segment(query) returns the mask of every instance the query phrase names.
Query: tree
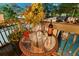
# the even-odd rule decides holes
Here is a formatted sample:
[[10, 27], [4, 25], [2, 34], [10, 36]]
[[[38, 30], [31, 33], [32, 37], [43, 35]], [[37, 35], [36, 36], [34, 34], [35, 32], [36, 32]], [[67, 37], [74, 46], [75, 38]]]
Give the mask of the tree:
[[4, 15], [4, 17], [6, 20], [15, 19], [16, 19], [16, 16], [17, 14], [7, 3], [4, 7], [3, 5], [2, 11]]
[[46, 16], [46, 18], [50, 17], [52, 15], [50, 15], [53, 9], [53, 4], [51, 3], [44, 3], [43, 5]]
[[61, 4], [53, 4], [53, 8], [51, 13], [53, 16], [57, 16], [59, 8], [59, 5]]
[[70, 16], [74, 16], [74, 13], [77, 9], [78, 4], [74, 3], [63, 3], [59, 5], [59, 9], [58, 12], [61, 16], [62, 13], [64, 13]]
[[46, 18], [56, 16], [57, 12], [58, 14], [59, 5], [61, 4], [55, 3], [44, 3], [43, 5], [46, 16]]

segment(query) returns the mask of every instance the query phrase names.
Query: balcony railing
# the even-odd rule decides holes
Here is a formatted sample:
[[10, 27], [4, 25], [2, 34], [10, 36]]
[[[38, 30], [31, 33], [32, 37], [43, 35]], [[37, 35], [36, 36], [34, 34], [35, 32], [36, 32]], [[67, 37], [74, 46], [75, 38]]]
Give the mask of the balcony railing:
[[[60, 23], [54, 23], [53, 22], [54, 28], [56, 31], [55, 30], [54, 34], [58, 39], [58, 44], [59, 46], [57, 50], [57, 54], [60, 55], [79, 55], [78, 52], [79, 54], [79, 28], [78, 24], [74, 24]], [[18, 29], [18, 27], [15, 23], [15, 25], [13, 25], [5, 27], [0, 28], [0, 47], [1, 47], [7, 44], [8, 43], [10, 43], [9, 39], [8, 38], [8, 37], [12, 32], [14, 29]], [[65, 34], [66, 36], [64, 39], [62, 36], [62, 34]], [[44, 22], [48, 25], [50, 23], [48, 22]]]
[[4, 45], [5, 45], [5, 44], [10, 42], [8, 38], [8, 36], [14, 31], [12, 30], [18, 29], [17, 25], [16, 24], [14, 25], [7, 26], [0, 28], [0, 47]]
[[[56, 34], [55, 34], [58, 38], [58, 43], [59, 47], [57, 51], [58, 55], [79, 55], [79, 28], [78, 24], [74, 24], [62, 23], [51, 23], [54, 25], [54, 29], [56, 29]], [[63, 39], [62, 35], [65, 35]], [[47, 22], [48, 24], [50, 23], [48, 22]], [[65, 38], [65, 36], [66, 36], [66, 37]]]
[[11, 38], [10, 40], [9, 35], [10, 35], [15, 31], [13, 30], [18, 30], [18, 28], [17, 24], [11, 24], [13, 25], [4, 26], [0, 27], [0, 55], [3, 56], [7, 56], [20, 55], [20, 51], [18, 47], [17, 46], [19, 45], [13, 44], [11, 42]]

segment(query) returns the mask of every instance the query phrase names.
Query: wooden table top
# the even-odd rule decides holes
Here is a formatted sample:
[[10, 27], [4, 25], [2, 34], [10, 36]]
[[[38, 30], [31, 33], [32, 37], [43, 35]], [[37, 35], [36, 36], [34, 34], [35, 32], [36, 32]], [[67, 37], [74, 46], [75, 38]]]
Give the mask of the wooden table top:
[[[23, 37], [19, 43], [19, 46], [24, 55], [29, 56], [50, 56], [54, 55], [52, 56], [56, 55], [56, 51], [58, 47], [58, 42], [56, 38], [56, 43], [54, 47], [54, 48], [47, 52], [43, 53], [33, 53], [27, 48], [26, 47], [24, 44], [25, 41], [28, 41], [25, 39]], [[24, 41], [24, 42], [23, 43], [23, 41]]]

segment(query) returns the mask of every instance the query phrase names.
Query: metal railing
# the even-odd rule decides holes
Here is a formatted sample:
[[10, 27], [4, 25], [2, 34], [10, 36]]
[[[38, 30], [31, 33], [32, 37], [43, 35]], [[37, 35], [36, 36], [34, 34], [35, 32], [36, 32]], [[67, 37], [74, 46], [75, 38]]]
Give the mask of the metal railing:
[[[56, 36], [58, 40], [58, 44], [59, 46], [57, 50], [57, 53], [58, 55], [68, 55], [69, 56], [69, 55], [74, 55], [74, 52], [75, 54], [79, 53], [79, 50], [77, 48], [79, 48], [79, 27], [78, 24], [69, 24], [64, 22], [64, 23], [57, 23], [57, 22], [52, 23], [54, 27], [54, 29], [56, 29], [57, 30], [57, 33]], [[63, 33], [69, 34], [67, 35], [67, 37], [63, 39], [62, 35], [63, 35]], [[49, 24], [50, 22], [44, 21], [44, 23], [46, 23]], [[76, 51], [78, 52], [76, 53]], [[77, 50], [78, 50], [78, 51]]]
[[[63, 24], [63, 23], [54, 23], [54, 28], [57, 29], [57, 34], [56, 35], [58, 37], [58, 40], [60, 39], [60, 41], [58, 41], [58, 44], [61, 43], [64, 41], [64, 44], [62, 44], [63, 45], [63, 47], [59, 46], [59, 48], [63, 48], [61, 49], [61, 53], [59, 51], [56, 52], [61, 54], [60, 55], [66, 55], [68, 53], [68, 55], [72, 55], [72, 52], [74, 54], [75, 53], [76, 54], [76, 52], [75, 51], [77, 51], [78, 49], [77, 48], [79, 48], [78, 46], [79, 46], [79, 41], [78, 40], [79, 40], [78, 36], [79, 36], [79, 26], [78, 25], [74, 25], [72, 24], [72, 25], [69, 24]], [[15, 25], [11, 25], [6, 27], [2, 27], [2, 28], [0, 28], [0, 47], [1, 47], [6, 44], [10, 42], [9, 40], [8, 37], [12, 33], [14, 29], [18, 29], [18, 26], [15, 24]], [[61, 38], [63, 31], [69, 34], [68, 35], [67, 38], [65, 38], [65, 40], [62, 40], [62, 37]], [[74, 45], [77, 45], [77, 47], [75, 48], [75, 51], [70, 51], [73, 50], [74, 47]], [[72, 35], [73, 37], [70, 39], [70, 35]], [[69, 41], [73, 41], [71, 43], [69, 43]], [[71, 28], [71, 26], [73, 27]], [[69, 30], [70, 28], [71, 30]], [[72, 32], [74, 32], [74, 34]], [[67, 46], [69, 47], [67, 48]], [[64, 52], [67, 52], [67, 53]], [[62, 32], [60, 33], [60, 32]], [[68, 45], [68, 44], [70, 44]], [[58, 49], [58, 50], [60, 50]], [[59, 36], [60, 35], [60, 36]], [[59, 36], [59, 37], [58, 36]], [[76, 49], [77, 49], [77, 50]], [[65, 54], [64, 53], [65, 53]]]
[[[58, 29], [59, 31], [61, 31], [61, 34], [60, 35], [61, 37], [60, 38], [58, 37], [58, 40], [61, 40], [58, 42], [58, 45], [60, 43], [59, 49], [58, 50], [60, 49], [61, 51], [57, 51], [58, 53], [61, 53], [59, 55], [68, 55], [69, 56], [69, 55], [74, 55], [74, 53], [76, 53], [76, 51], [77, 51], [77, 53], [79, 53], [79, 50], [77, 48], [79, 48], [79, 31], [78, 31], [79, 30], [78, 28], [79, 28], [79, 26], [74, 24], [63, 24], [63, 23], [60, 23], [58, 24], [58, 23], [55, 23], [55, 29]], [[69, 35], [63, 40], [62, 34], [65, 32], [66, 33]], [[64, 45], [62, 46], [62, 45]], [[59, 35], [58, 36], [59, 36]], [[63, 43], [64, 42], [64, 43]], [[78, 51], [77, 50], [78, 50]]]
[[0, 28], [0, 47], [10, 42], [9, 38], [7, 37], [14, 31], [12, 30], [18, 29], [17, 25], [15, 24], [13, 25], [7, 26]]

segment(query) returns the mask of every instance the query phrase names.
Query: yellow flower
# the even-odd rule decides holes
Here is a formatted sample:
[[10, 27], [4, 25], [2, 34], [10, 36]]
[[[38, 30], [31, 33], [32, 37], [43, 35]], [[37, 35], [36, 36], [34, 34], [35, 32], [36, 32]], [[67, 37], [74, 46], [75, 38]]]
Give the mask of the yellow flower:
[[28, 7], [24, 14], [24, 15], [26, 19], [27, 22], [28, 20], [31, 24], [35, 24], [34, 25], [38, 23], [42, 20], [43, 20], [44, 16], [43, 7], [41, 3], [34, 3], [29, 7]]

